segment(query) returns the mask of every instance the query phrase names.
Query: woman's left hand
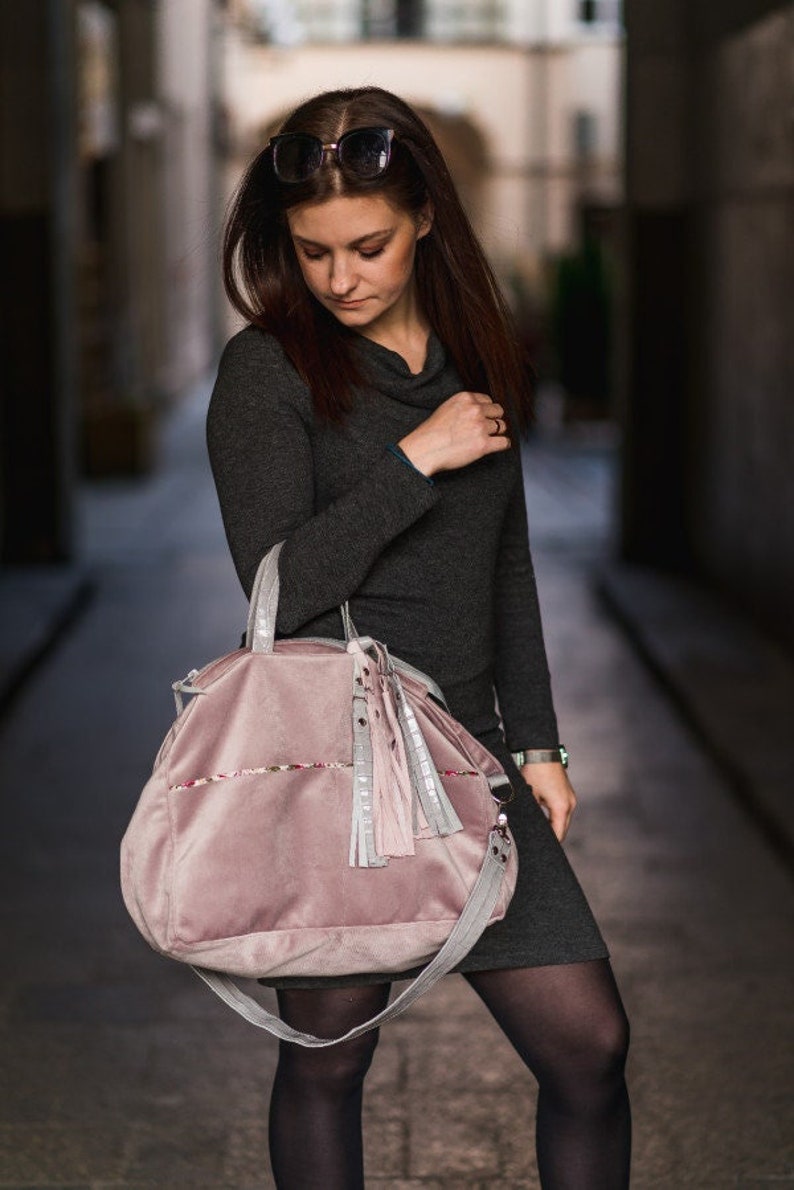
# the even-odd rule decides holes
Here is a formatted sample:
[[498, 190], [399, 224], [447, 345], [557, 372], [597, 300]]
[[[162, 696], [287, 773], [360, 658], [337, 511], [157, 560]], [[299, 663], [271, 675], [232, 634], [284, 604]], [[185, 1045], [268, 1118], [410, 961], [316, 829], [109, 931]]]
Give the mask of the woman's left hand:
[[525, 764], [520, 770], [522, 777], [532, 788], [534, 797], [546, 813], [552, 828], [559, 841], [563, 841], [567, 833], [577, 800], [566, 771], [562, 764], [558, 762]]

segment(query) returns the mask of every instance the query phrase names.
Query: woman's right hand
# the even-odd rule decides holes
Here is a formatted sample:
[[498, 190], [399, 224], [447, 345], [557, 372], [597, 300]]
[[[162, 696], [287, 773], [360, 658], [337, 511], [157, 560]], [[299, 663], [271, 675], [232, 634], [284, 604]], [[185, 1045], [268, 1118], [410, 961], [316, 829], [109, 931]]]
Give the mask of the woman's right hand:
[[507, 424], [502, 406], [492, 401], [488, 395], [475, 392], [461, 391], [448, 398], [415, 430], [399, 441], [399, 447], [414, 466], [428, 477], [437, 472], [461, 468], [488, 454], [508, 449], [510, 445]]

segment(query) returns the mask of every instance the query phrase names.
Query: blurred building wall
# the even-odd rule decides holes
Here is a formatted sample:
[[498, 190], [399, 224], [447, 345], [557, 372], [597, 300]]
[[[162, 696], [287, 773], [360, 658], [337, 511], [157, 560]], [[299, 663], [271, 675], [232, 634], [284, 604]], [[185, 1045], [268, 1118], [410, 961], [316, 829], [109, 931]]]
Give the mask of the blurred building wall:
[[161, 406], [200, 376], [213, 353], [215, 150], [212, 131], [214, 93], [212, 0], [113, 0], [78, 0], [78, 113], [83, 124], [90, 110], [85, 92], [90, 85], [92, 26], [99, 21], [109, 26], [102, 52], [111, 81], [105, 101], [112, 109], [115, 134], [97, 145], [81, 146], [79, 257], [82, 265], [80, 338], [83, 364], [80, 380], [84, 459], [90, 474], [135, 469], [134, 442], [140, 436], [140, 466], [145, 465], [152, 425]]
[[228, 10], [265, 29], [272, 40], [287, 44], [297, 44], [304, 40], [341, 42], [372, 38], [418, 37], [436, 43], [450, 42], [502, 40], [518, 43], [551, 39], [564, 40], [581, 34], [583, 26], [597, 36], [612, 37], [620, 23], [621, 0], [227, 0]]
[[217, 206], [220, 184], [217, 165], [218, 151], [216, 122], [220, 65], [216, 58], [216, 39], [220, 22], [211, 0], [162, 0], [158, 15], [159, 91], [163, 112], [165, 290], [166, 294], [165, 324], [167, 333], [163, 386], [168, 394], [178, 393], [203, 373], [214, 356], [218, 312], [214, 296], [217, 288], [218, 256]]
[[251, 0], [234, 0], [225, 38], [224, 78], [234, 153], [228, 177], [232, 186], [248, 156], [259, 149], [282, 117], [300, 100], [323, 89], [374, 84], [393, 90], [437, 120], [434, 126], [487, 249], [498, 266], [536, 268], [548, 255], [568, 247], [577, 234], [577, 206], [584, 194], [591, 201], [613, 206], [621, 197], [619, 105], [622, 35], [614, 22], [594, 35], [575, 17], [577, 6], [569, 0], [500, 5], [501, 17], [491, 4], [425, 5], [422, 39], [382, 35], [368, 39], [362, 34], [362, 5], [349, 2], [293, 5], [295, 21], [286, 28], [266, 21], [268, 5]]
[[623, 376], [626, 432], [622, 513], [623, 551], [630, 559], [697, 572], [728, 593], [789, 646], [794, 647], [794, 378], [791, 325], [794, 294], [794, 161], [791, 126], [794, 4], [736, 0], [721, 6], [681, 0], [627, 1], [627, 274]]
[[38, 0], [23, 5], [0, 4], [0, 265], [3, 283], [0, 289], [0, 524], [3, 559], [45, 561], [64, 559], [72, 548], [73, 414], [76, 398], [74, 336], [76, 319], [73, 256], [75, 193], [74, 152], [63, 147], [74, 142], [74, 29], [68, 11]]
[[152, 425], [163, 405], [204, 372], [215, 353], [217, 192], [213, 119], [217, 102], [214, 57], [219, 11], [212, 0], [28, 0], [23, 4], [0, 4], [0, 248], [4, 278], [2, 315], [2, 438], [0, 442], [0, 558], [10, 563], [67, 561], [74, 550], [73, 494], [78, 473], [132, 473], [151, 464]]

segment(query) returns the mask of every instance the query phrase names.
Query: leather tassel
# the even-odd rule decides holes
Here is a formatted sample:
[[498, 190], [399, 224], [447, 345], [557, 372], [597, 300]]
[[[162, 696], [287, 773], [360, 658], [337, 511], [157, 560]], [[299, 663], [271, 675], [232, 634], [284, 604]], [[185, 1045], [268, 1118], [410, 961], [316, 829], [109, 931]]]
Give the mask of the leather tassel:
[[376, 852], [382, 856], [396, 857], [415, 854], [412, 820], [412, 800], [413, 792], [395, 708], [390, 705], [391, 695], [387, 679], [378, 666], [373, 682], [364, 681], [370, 713], [369, 719], [371, 732], [373, 757], [373, 815]]
[[462, 824], [443, 786], [414, 713], [406, 697], [398, 674], [393, 669], [390, 676], [397, 707], [402, 737], [404, 741], [414, 789], [418, 800], [418, 812], [415, 816], [417, 837], [422, 837], [426, 831], [431, 835], [444, 837], [463, 829]]
[[463, 828], [440, 779], [419, 725], [385, 648], [369, 640], [367, 653], [356, 639], [347, 645], [353, 657], [353, 789], [349, 865], [363, 867], [383, 867], [389, 858], [415, 854], [415, 838], [449, 835]]
[[349, 856], [349, 867], [384, 867], [387, 859], [377, 853], [375, 842], [373, 795], [373, 766], [372, 743], [369, 722], [369, 711], [364, 686], [362, 652], [351, 649], [353, 656], [352, 728], [353, 750], [353, 773], [352, 814]]

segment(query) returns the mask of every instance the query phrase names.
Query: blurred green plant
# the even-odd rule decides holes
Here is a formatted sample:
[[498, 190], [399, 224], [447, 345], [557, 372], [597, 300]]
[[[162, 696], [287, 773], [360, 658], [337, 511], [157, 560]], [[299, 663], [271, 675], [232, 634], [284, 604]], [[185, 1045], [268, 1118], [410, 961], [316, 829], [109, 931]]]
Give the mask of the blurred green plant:
[[610, 273], [602, 246], [594, 236], [587, 236], [578, 251], [558, 257], [553, 272], [551, 311], [552, 366], [555, 377], [563, 387], [573, 416], [608, 416], [610, 403], [610, 390], [612, 318], [612, 289]]

